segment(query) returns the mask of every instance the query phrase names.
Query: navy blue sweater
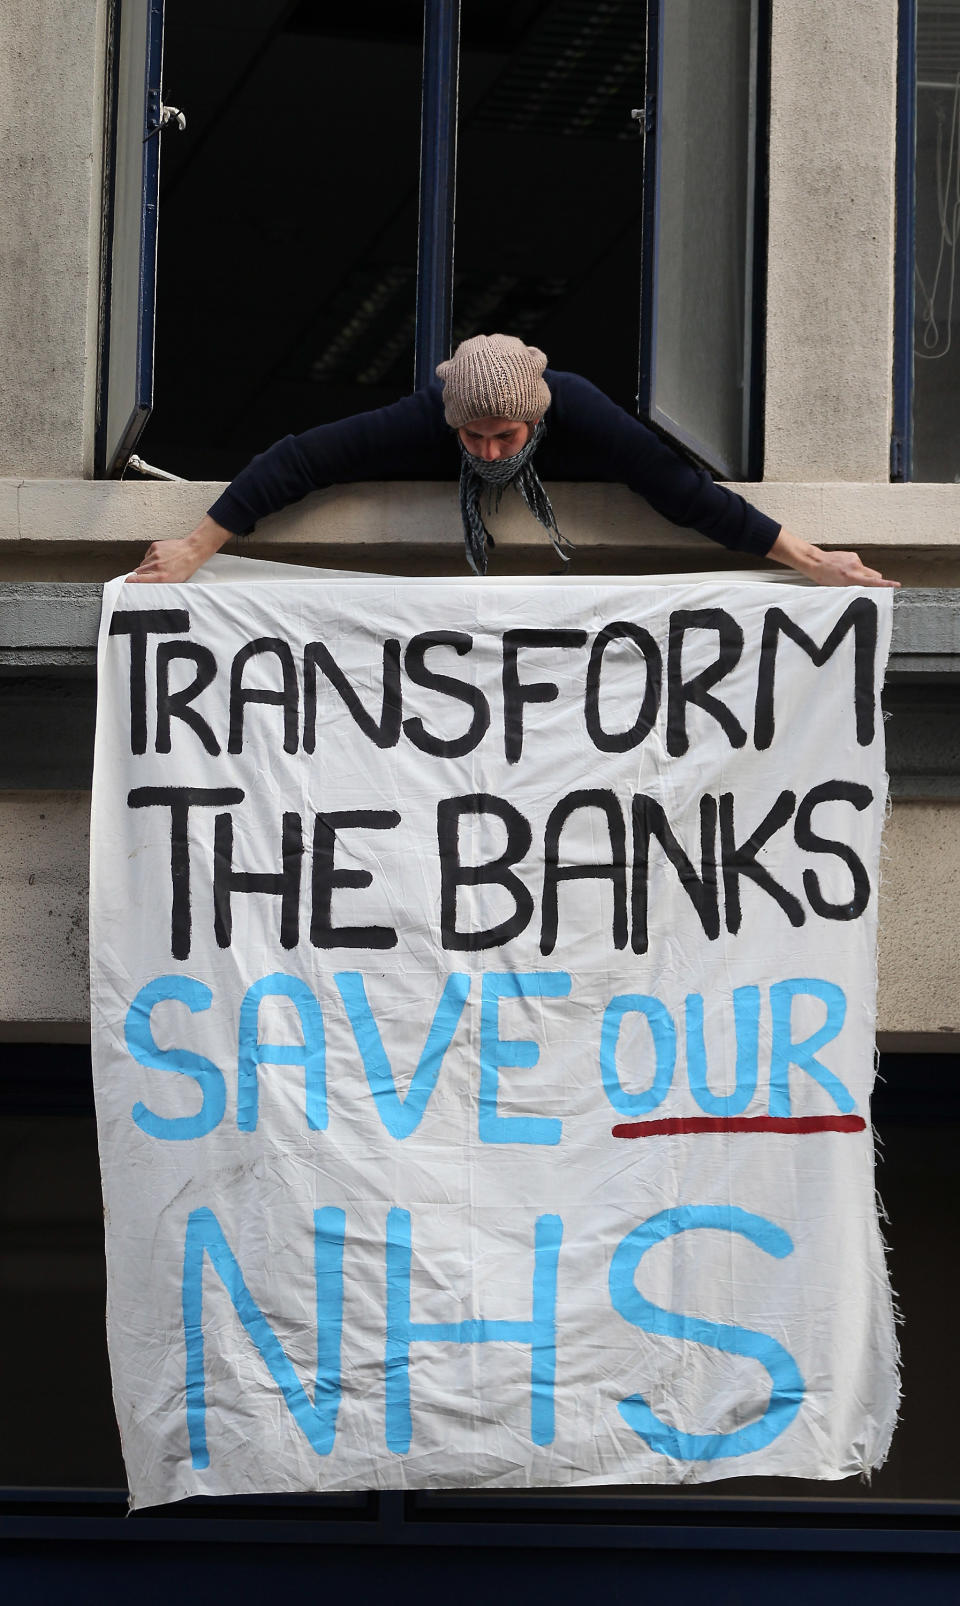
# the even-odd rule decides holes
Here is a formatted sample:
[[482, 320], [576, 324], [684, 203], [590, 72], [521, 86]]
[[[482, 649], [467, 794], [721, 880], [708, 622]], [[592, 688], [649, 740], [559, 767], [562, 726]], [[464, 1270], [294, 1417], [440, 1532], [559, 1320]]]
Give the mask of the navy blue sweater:
[[[541, 480], [623, 482], [674, 523], [694, 529], [731, 549], [765, 556], [781, 526], [673, 451], [659, 437], [579, 375], [547, 369], [545, 376], [553, 400], [546, 416], [546, 433], [535, 458]], [[335, 484], [374, 480], [457, 480], [460, 463], [458, 439], [444, 420], [441, 385], [437, 382], [391, 405], [286, 437], [252, 460], [208, 511], [214, 520], [234, 534], [248, 533], [259, 519], [319, 489]]]

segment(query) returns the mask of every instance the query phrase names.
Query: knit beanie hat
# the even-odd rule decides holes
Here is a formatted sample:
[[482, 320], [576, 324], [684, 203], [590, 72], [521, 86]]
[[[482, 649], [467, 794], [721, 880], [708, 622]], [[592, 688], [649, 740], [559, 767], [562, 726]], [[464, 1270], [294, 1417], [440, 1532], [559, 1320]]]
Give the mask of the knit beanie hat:
[[514, 421], [533, 422], [543, 417], [551, 401], [550, 391], [542, 376], [547, 363], [546, 355], [537, 348], [526, 345], [517, 337], [497, 333], [471, 337], [460, 344], [450, 359], [437, 365], [436, 374], [442, 380], [445, 418], [450, 427], [456, 429], [477, 419], [498, 418]]

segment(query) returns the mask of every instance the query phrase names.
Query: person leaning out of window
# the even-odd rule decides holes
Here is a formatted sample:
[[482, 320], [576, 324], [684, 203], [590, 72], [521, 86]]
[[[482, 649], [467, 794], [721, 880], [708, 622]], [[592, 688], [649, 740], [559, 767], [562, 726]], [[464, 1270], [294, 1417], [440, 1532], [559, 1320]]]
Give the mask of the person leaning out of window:
[[890, 587], [899, 584], [866, 567], [855, 552], [825, 551], [793, 534], [679, 454], [580, 375], [548, 369], [545, 354], [510, 335], [495, 334], [470, 337], [437, 370], [437, 381], [391, 405], [283, 438], [243, 469], [189, 535], [152, 543], [130, 581], [138, 584], [185, 581], [232, 536], [248, 534], [261, 518], [329, 485], [373, 480], [453, 478], [459, 465], [459, 495], [467, 562], [476, 573], [485, 574], [490, 539], [482, 514], [482, 495], [499, 499], [506, 488], [514, 487], [565, 561], [572, 550], [560, 532], [543, 479], [622, 482], [675, 524], [695, 529], [728, 549], [775, 559], [821, 585]]

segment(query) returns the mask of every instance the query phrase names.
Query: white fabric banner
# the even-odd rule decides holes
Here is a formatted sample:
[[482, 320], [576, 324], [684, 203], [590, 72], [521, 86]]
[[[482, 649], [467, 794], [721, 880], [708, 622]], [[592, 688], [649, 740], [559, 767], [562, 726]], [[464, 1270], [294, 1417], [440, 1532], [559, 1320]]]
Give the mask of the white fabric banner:
[[869, 1104], [874, 1068], [876, 892], [885, 785], [879, 692], [890, 638], [891, 594], [697, 578], [686, 583], [315, 580], [105, 588], [93, 811], [91, 919], [93, 1047], [106, 1213], [109, 1350], [132, 1502], [139, 1507], [197, 1494], [344, 1489], [677, 1483], [759, 1473], [834, 1479], [878, 1466], [887, 1452], [898, 1400], [892, 1307], [875, 1204]]

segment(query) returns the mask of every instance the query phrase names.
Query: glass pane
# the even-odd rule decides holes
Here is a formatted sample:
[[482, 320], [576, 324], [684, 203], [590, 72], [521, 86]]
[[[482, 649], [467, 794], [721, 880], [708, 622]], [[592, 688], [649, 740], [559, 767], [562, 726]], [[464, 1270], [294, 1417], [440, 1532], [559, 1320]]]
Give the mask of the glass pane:
[[744, 426], [750, 373], [748, 264], [751, 260], [754, 0], [672, 0], [661, 4], [660, 77], [658, 108], [657, 228], [653, 320], [652, 416], [729, 478], [747, 473]]
[[148, 414], [152, 400], [159, 136], [144, 137], [158, 105], [162, 54], [163, 7], [154, 0], [127, 0], [119, 9], [117, 51], [109, 321], [109, 343], [99, 458], [106, 474], [125, 463]]
[[960, 9], [958, 0], [918, 0], [915, 186], [914, 478], [922, 480], [960, 482], [960, 298], [956, 295], [960, 261]]
[[167, 0], [163, 98], [186, 110], [186, 133], [165, 135], [160, 206], [155, 410], [139, 448], [149, 461], [190, 478], [230, 479], [253, 454], [285, 434], [391, 402], [412, 389], [417, 236], [422, 0], [378, 0], [353, 8], [274, 0]]
[[453, 342], [477, 332], [505, 331], [545, 349], [552, 367], [583, 373], [631, 412], [636, 412], [642, 141], [630, 110], [642, 104], [645, 54], [645, 0], [598, 5], [592, 0], [557, 0], [506, 4], [463, 0]]

